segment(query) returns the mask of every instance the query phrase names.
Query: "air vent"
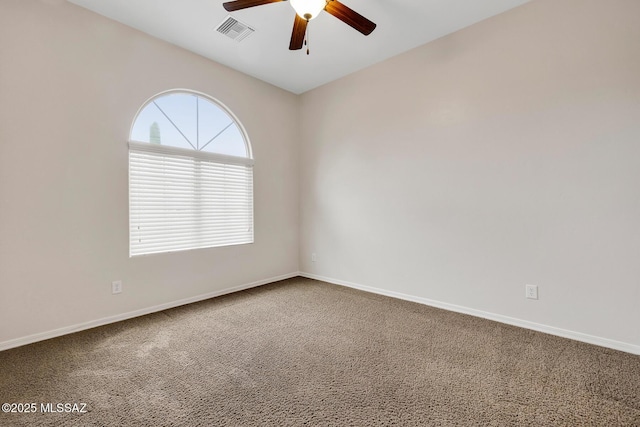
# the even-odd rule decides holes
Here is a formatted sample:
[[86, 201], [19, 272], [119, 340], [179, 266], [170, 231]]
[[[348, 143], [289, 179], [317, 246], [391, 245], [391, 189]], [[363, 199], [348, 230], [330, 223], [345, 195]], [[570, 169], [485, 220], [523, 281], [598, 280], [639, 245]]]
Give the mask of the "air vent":
[[255, 30], [247, 25], [243, 23], [238, 21], [230, 16], [226, 16], [228, 17], [215, 29], [219, 32], [238, 42], [243, 40], [254, 32]]

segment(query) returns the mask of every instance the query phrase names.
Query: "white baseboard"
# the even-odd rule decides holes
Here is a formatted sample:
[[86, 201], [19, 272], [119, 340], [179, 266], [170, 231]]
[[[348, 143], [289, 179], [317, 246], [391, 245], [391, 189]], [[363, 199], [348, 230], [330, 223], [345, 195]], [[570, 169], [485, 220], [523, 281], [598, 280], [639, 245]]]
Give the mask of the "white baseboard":
[[196, 302], [231, 293], [252, 288], [290, 278], [299, 276], [298, 271], [287, 274], [229, 288], [175, 301], [170, 302], [134, 311], [69, 326], [2, 342], [0, 342], [0, 351], [25, 345], [96, 327], [105, 325], [141, 316]]
[[640, 346], [632, 344], [572, 331], [506, 316], [483, 311], [429, 299], [362, 285], [341, 280], [321, 276], [314, 274], [303, 272], [299, 272], [300, 276], [369, 292], [418, 303], [430, 306], [499, 322], [545, 333], [591, 344], [637, 355], [640, 355]]

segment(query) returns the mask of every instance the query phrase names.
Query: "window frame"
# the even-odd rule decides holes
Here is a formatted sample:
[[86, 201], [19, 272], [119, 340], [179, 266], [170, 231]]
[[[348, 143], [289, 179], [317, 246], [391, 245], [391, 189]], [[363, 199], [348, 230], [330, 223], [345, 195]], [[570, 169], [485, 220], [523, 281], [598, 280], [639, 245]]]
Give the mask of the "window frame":
[[[129, 258], [137, 257], [213, 248], [217, 247], [236, 246], [255, 243], [255, 237], [254, 222], [255, 224], [254, 205], [255, 199], [253, 173], [253, 168], [255, 161], [251, 144], [247, 133], [242, 123], [232, 111], [216, 98], [201, 92], [189, 89], [177, 88], [160, 92], [149, 98], [140, 106], [133, 119], [129, 133], [128, 145], [128, 213], [129, 249]], [[188, 157], [197, 162], [199, 160], [224, 165], [246, 166], [251, 168], [250, 190], [251, 196], [250, 214], [251, 218], [251, 241], [247, 242], [208, 246], [194, 247], [179, 249], [156, 251], [132, 254], [132, 234], [131, 230], [132, 224], [131, 179], [131, 154], [132, 150], [137, 153], [144, 152], [177, 157]], [[142, 111], [156, 100], [172, 94], [194, 95], [210, 102], [226, 113], [236, 126], [243, 140], [247, 156], [243, 157], [212, 152], [151, 143], [132, 139], [133, 130]], [[193, 200], [198, 203], [200, 199], [194, 198]]]

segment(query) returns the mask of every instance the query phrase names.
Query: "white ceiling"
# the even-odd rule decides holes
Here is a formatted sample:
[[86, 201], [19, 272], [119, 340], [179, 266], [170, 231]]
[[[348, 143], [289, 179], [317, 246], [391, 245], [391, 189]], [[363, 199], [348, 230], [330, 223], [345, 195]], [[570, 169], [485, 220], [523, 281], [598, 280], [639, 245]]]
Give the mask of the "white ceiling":
[[230, 13], [234, 18], [252, 27], [257, 31], [241, 42], [237, 42], [214, 30], [229, 14], [222, 6], [224, 0], [67, 0], [102, 15], [289, 91], [299, 94], [505, 11], [525, 3], [530, 0], [339, 0], [344, 4], [377, 24], [377, 28], [369, 36], [365, 36], [324, 11], [309, 23], [309, 41], [311, 54], [307, 56], [305, 50], [292, 51], [288, 49], [295, 13], [287, 1], [259, 6]]

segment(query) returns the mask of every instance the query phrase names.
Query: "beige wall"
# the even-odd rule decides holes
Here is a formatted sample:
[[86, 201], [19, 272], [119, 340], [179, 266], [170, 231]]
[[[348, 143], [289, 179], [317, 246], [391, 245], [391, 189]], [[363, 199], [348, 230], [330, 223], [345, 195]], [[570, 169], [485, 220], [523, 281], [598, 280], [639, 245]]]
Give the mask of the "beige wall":
[[[150, 37], [61, 0], [1, 0], [0, 5], [0, 346], [10, 341], [50, 331], [296, 272], [298, 251], [297, 129], [290, 118], [297, 114], [298, 98], [294, 95]], [[127, 138], [134, 115], [145, 100], [156, 93], [173, 88], [187, 88], [207, 93], [227, 105], [243, 123], [251, 140], [255, 158], [255, 244], [128, 259], [128, 213]], [[123, 279], [123, 294], [111, 296], [111, 280]]]
[[[302, 95], [303, 144], [301, 150], [301, 270], [319, 277], [459, 306], [465, 310], [552, 328], [628, 344], [640, 351], [640, 261], [640, 24], [640, 0], [535, 0], [530, 3]], [[539, 285], [541, 299], [533, 301], [523, 298], [526, 283]], [[317, 262], [310, 262], [312, 252], [317, 253]]]

